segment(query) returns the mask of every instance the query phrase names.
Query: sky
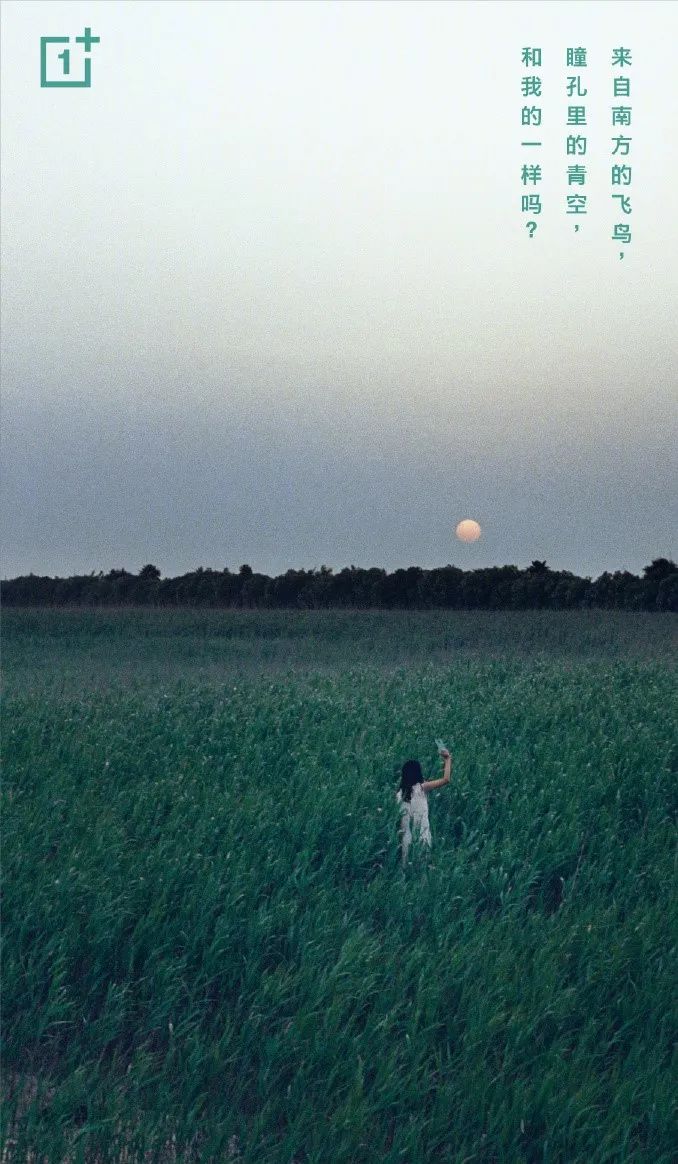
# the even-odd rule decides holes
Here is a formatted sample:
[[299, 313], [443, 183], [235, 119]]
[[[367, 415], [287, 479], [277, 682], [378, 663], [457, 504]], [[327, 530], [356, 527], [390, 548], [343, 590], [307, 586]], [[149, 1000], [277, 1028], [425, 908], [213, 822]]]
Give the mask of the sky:
[[[678, 138], [678, 4], [673, 0], [545, 1], [237, 0], [4, 1], [2, 8], [2, 574], [74, 574], [154, 563], [167, 576], [198, 568], [251, 567], [271, 575], [292, 568], [455, 564], [465, 569], [545, 559], [551, 567], [594, 577], [606, 569], [639, 571], [655, 557], [678, 555]], [[72, 77], [81, 79], [84, 48], [74, 43], [91, 26], [91, 88], [40, 87], [40, 37], [69, 36]], [[542, 107], [541, 147], [523, 147], [523, 105]], [[474, 545], [460, 544], [453, 531], [462, 517], [478, 520], [484, 533]], [[633, 165], [630, 189], [610, 186], [613, 163]], [[586, 157], [566, 156], [566, 135], [587, 135]], [[567, 128], [567, 108], [585, 105], [587, 128]], [[612, 128], [612, 105], [631, 107], [632, 126]], [[587, 67], [567, 67], [566, 48], [586, 47]], [[542, 97], [521, 95], [522, 77], [540, 75]], [[571, 194], [587, 194], [587, 215], [565, 213]], [[617, 133], [632, 137], [628, 158], [610, 156]], [[586, 165], [586, 186], [568, 185], [567, 167]], [[613, 98], [612, 78], [631, 77], [629, 98]], [[63, 76], [55, 45], [46, 48], [49, 77]], [[541, 68], [522, 64], [523, 47], [542, 48]], [[612, 68], [612, 49], [631, 48], [631, 66]], [[567, 76], [580, 75], [587, 95], [567, 97]], [[539, 193], [541, 214], [522, 212], [524, 193]], [[525, 165], [541, 165], [541, 183], [522, 184]], [[612, 239], [616, 223], [630, 224], [630, 243]], [[630, 195], [627, 215], [612, 192]]]

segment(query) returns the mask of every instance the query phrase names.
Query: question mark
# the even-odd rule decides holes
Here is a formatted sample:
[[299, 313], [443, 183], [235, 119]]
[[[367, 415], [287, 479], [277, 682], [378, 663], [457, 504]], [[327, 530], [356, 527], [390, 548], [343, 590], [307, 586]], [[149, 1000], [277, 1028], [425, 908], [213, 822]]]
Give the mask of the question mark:
[[529, 234], [530, 239], [532, 239], [537, 228], [537, 223], [533, 221], [526, 222], [526, 224]]

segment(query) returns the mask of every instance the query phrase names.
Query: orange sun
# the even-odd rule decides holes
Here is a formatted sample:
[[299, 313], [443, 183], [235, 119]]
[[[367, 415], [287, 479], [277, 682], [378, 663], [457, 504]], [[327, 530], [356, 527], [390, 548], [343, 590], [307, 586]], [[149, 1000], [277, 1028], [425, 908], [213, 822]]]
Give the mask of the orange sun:
[[455, 532], [458, 539], [465, 543], [472, 543], [477, 541], [481, 535], [481, 527], [475, 520], [469, 519], [464, 519], [457, 524]]

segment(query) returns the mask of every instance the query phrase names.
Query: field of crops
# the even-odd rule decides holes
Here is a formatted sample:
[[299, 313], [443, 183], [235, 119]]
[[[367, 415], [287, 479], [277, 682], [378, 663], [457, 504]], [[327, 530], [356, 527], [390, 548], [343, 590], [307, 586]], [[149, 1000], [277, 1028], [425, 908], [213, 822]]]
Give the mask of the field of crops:
[[[8, 611], [4, 617], [3, 779], [3, 1161], [237, 1161], [249, 1164], [668, 1164], [675, 1159], [676, 820], [678, 800], [676, 719], [677, 616], [584, 613], [281, 613], [110, 611]], [[431, 795], [432, 856], [399, 868], [394, 793], [401, 762], [418, 756], [428, 776], [439, 772], [432, 739], [440, 734], [453, 745], [452, 785]]]

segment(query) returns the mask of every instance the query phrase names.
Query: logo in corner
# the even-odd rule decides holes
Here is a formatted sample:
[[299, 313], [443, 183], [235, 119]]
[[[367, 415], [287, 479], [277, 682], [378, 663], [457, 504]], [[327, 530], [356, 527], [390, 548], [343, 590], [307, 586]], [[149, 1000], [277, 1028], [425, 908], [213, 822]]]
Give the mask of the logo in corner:
[[[76, 45], [83, 45], [82, 49], [74, 49], [72, 55], [70, 46], [57, 51], [52, 46], [70, 45], [70, 37], [40, 37], [41, 87], [91, 87], [91, 54], [92, 45], [100, 43], [100, 38], [92, 35], [90, 27], [86, 27], [82, 36], [76, 36], [74, 40]], [[77, 69], [80, 79], [71, 79], [71, 63]], [[84, 62], [84, 76], [81, 66]], [[53, 79], [48, 79], [49, 73]]]

